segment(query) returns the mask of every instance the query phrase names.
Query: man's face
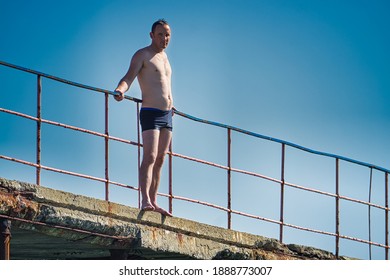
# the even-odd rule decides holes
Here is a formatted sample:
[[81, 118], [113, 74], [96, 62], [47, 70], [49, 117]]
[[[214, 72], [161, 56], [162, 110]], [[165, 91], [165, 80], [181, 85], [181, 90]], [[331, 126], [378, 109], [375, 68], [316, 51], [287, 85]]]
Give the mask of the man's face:
[[153, 33], [152, 31], [150, 34], [152, 40], [152, 44], [153, 44], [160, 49], [165, 49], [168, 45], [170, 39], [171, 33], [170, 27], [167, 25], [157, 25]]

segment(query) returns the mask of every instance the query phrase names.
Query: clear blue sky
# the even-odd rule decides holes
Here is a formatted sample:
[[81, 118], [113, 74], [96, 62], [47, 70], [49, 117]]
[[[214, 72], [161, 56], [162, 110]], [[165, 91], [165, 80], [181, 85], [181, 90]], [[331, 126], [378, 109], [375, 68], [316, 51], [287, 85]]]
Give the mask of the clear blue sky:
[[[127, 69], [132, 53], [150, 43], [149, 33], [151, 24], [158, 18], [167, 18], [172, 30], [172, 40], [167, 50], [173, 70], [173, 92], [176, 108], [186, 113], [295, 143], [313, 149], [348, 157], [390, 169], [390, 93], [389, 57], [390, 42], [388, 13], [390, 6], [389, 1], [311, 1], [307, 0], [289, 1], [209, 1], [133, 1], [129, 0], [97, 1], [12, 1], [0, 0], [0, 60], [92, 86], [113, 90]], [[42, 164], [103, 177], [103, 140], [43, 126]], [[43, 117], [104, 132], [103, 96], [45, 80], [43, 84]], [[226, 206], [226, 173], [175, 158], [174, 163], [174, 191], [178, 194]], [[205, 127], [177, 117], [175, 123], [173, 147], [176, 152], [226, 164], [226, 132], [221, 129]], [[239, 175], [233, 175], [233, 207], [238, 210], [279, 220], [279, 189], [277, 185]], [[286, 222], [334, 232], [334, 202], [291, 189], [286, 192]], [[280, 146], [233, 134], [232, 166], [280, 178]], [[305, 155], [290, 149], [287, 154], [286, 180], [328, 191], [334, 191], [334, 161]], [[0, 107], [35, 115], [36, 81], [31, 75], [0, 67]], [[0, 113], [0, 125], [4, 134], [0, 139], [0, 154], [35, 161], [35, 123]], [[110, 179], [136, 185], [136, 150], [113, 142], [110, 146]], [[130, 102], [118, 103], [110, 99], [110, 134], [136, 141], [135, 118], [135, 105]], [[104, 198], [102, 185], [43, 171], [42, 184], [74, 192]], [[342, 209], [342, 233], [367, 239], [367, 207], [355, 206], [345, 203]], [[362, 199], [368, 199], [368, 170], [343, 166], [345, 173], [341, 179], [343, 194]], [[226, 227], [225, 213], [175, 201], [174, 215]], [[335, 239], [286, 229], [285, 242], [309, 245], [333, 251]], [[234, 216], [233, 227], [240, 230], [277, 238], [279, 227]], [[1, 160], [0, 176], [34, 182], [35, 171], [30, 168]], [[343, 241], [341, 254], [368, 259], [368, 246]], [[374, 240], [384, 243], [383, 212], [375, 211]], [[136, 206], [135, 193], [112, 190], [112, 200]], [[374, 174], [373, 199], [383, 204], [383, 176]], [[136, 82], [127, 94], [140, 98], [140, 91]], [[374, 258], [384, 258], [384, 250], [374, 249]], [[166, 175], [163, 175], [161, 191], [167, 191]], [[161, 204], [166, 206], [166, 201], [161, 197]]]

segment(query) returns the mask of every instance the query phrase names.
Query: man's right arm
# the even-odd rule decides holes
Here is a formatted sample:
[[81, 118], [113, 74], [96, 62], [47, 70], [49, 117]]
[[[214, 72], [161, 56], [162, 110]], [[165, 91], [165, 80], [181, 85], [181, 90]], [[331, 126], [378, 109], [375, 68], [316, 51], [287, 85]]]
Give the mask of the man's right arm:
[[136, 76], [137, 76], [141, 69], [143, 65], [143, 54], [142, 50], [138, 50], [134, 55], [131, 60], [131, 62], [128, 70], [124, 77], [119, 82], [117, 88], [116, 86], [115, 92], [118, 92], [118, 95], [115, 95], [115, 100], [119, 101], [123, 100], [124, 96], [124, 94], [130, 87]]

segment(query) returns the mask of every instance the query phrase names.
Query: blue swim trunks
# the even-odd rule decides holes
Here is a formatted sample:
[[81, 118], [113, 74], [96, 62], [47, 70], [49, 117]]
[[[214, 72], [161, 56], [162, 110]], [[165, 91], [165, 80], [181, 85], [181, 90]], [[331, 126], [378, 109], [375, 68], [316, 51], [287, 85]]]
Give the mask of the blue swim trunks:
[[142, 131], [144, 131], [153, 129], [162, 130], [160, 129], [165, 128], [172, 132], [173, 127], [172, 124], [172, 110], [165, 111], [154, 108], [148, 108], [142, 107], [140, 113], [140, 120]]

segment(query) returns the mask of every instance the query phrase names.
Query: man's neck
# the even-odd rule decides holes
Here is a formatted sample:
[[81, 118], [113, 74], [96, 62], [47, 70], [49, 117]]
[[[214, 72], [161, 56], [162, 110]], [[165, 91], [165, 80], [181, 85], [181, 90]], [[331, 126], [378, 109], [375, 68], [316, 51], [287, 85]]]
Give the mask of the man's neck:
[[148, 47], [150, 47], [150, 49], [156, 53], [160, 53], [164, 52], [164, 49], [159, 48], [156, 46], [152, 44]]

